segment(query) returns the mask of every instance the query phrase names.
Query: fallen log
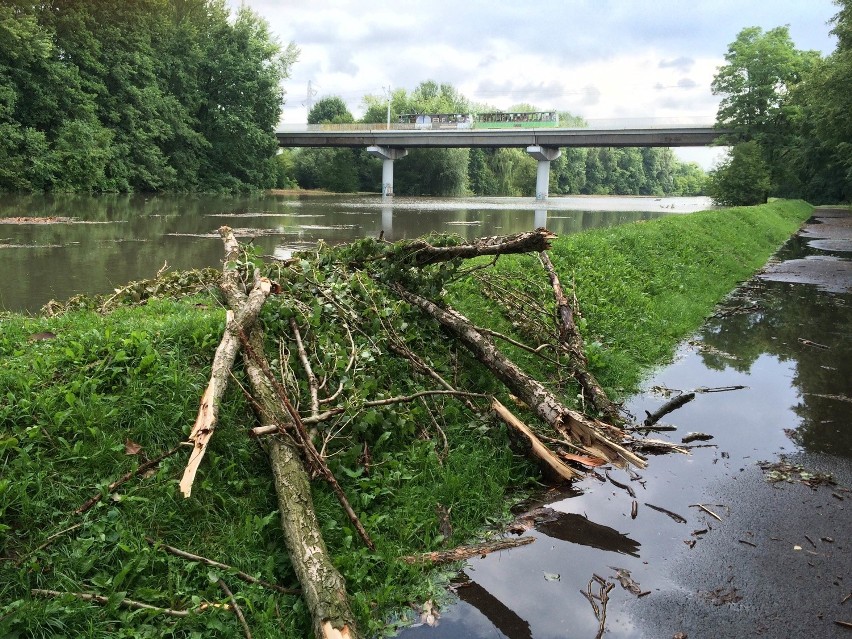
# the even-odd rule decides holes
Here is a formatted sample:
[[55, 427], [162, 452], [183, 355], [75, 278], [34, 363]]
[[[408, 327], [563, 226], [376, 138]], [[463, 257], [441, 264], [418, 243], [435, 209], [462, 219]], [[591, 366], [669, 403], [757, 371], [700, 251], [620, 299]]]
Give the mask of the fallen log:
[[515, 394], [543, 420], [572, 441], [578, 442], [578, 447], [585, 452], [617, 464], [633, 464], [643, 469], [646, 465], [645, 460], [625, 448], [603, 434], [604, 430], [613, 438], [622, 438], [626, 435], [621, 429], [587, 417], [566, 407], [539, 382], [525, 373], [498, 350], [492, 341], [478, 332], [469, 320], [453, 309], [440, 307], [428, 300], [417, 295], [397, 284], [393, 284], [392, 288], [402, 299], [426, 312], [456, 337]]
[[437, 551], [402, 557], [402, 561], [409, 564], [443, 564], [466, 560], [471, 558], [526, 545], [535, 542], [535, 537], [524, 537], [516, 539], [503, 539], [466, 546], [462, 546], [446, 551]]
[[614, 425], [621, 425], [624, 421], [617, 406], [612, 402], [593, 374], [588, 369], [588, 361], [586, 357], [582, 338], [574, 320], [574, 312], [563, 290], [557, 273], [547, 253], [543, 251], [538, 256], [547, 273], [554, 292], [558, 320], [559, 342], [561, 347], [566, 353], [568, 357], [568, 368], [571, 374], [576, 380], [594, 408]]
[[425, 266], [458, 258], [471, 258], [481, 256], [498, 256], [502, 254], [540, 252], [550, 248], [550, 241], [557, 236], [544, 228], [539, 228], [533, 231], [507, 236], [482, 237], [473, 243], [453, 246], [436, 247], [424, 240], [416, 240], [404, 243], [398, 243], [385, 257], [405, 265], [419, 268]]
[[[302, 588], [302, 595], [312, 617], [314, 634], [319, 639], [356, 639], [360, 636], [356, 628], [343, 577], [332, 563], [323, 539], [312, 501], [309, 476], [304, 467], [297, 443], [288, 435], [282, 433], [264, 438], [263, 443], [269, 456], [278, 501], [281, 524], [290, 560]], [[296, 428], [291, 414], [279, 399], [273, 385], [263, 369], [263, 333], [258, 326], [253, 325], [241, 333], [247, 345], [243, 350], [243, 361], [255, 398], [254, 407], [262, 427], [277, 426], [281, 430], [295, 432]], [[231, 308], [242, 309], [249, 301], [241, 287], [231, 258], [225, 262], [222, 289]], [[238, 245], [230, 227], [221, 227], [220, 231], [229, 257], [237, 255]]]

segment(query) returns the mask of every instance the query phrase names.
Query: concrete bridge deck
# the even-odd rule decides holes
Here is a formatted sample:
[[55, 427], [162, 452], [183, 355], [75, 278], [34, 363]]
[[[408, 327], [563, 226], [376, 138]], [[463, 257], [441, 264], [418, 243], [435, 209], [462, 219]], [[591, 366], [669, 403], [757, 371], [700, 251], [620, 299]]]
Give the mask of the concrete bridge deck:
[[551, 128], [541, 129], [479, 129], [400, 130], [386, 129], [343, 131], [280, 131], [275, 134], [281, 147], [364, 147], [375, 146], [397, 148], [484, 148], [510, 147], [523, 148], [534, 146], [554, 148], [571, 147], [689, 147], [710, 145], [727, 132], [711, 127], [682, 126], [663, 128], [608, 129]]

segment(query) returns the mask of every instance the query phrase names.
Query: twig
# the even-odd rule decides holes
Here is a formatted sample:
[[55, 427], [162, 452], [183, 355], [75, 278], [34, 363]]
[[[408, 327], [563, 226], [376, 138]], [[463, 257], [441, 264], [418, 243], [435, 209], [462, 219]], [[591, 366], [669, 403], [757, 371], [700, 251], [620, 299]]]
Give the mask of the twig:
[[850, 629], [852, 629], [852, 622], [841, 621], [839, 620], [835, 620], [834, 623], [839, 626]]
[[798, 341], [804, 345], [811, 346], [822, 349], [829, 349], [829, 346], [814, 342], [808, 339], [799, 337]]
[[635, 491], [633, 490], [631, 486], [622, 483], [615, 480], [609, 475], [608, 471], [605, 471], [605, 475], [608, 480], [614, 485], [628, 492], [631, 497], [635, 499], [636, 497]]
[[242, 626], [246, 639], [252, 639], [251, 632], [242, 611], [233, 594], [225, 582], [221, 578], [217, 581], [219, 585], [229, 598], [232, 604], [234, 612]]
[[555, 364], [555, 360], [543, 356], [540, 352], [546, 348], [552, 348], [553, 345], [546, 343], [542, 344], [535, 348], [518, 341], [502, 333], [489, 329], [477, 326], [476, 330], [485, 335], [489, 335], [505, 341], [525, 351], [538, 355], [549, 362]]
[[719, 515], [712, 511], [702, 504], [693, 504], [688, 507], [696, 507], [708, 514], [716, 519], [721, 522], [723, 521]]
[[287, 588], [252, 576], [232, 566], [185, 551], [159, 542], [149, 537], [145, 537], [147, 542], [175, 556], [225, 570], [244, 581], [262, 586], [266, 588], [274, 590], [284, 594], [298, 594], [301, 590]]
[[[48, 597], [62, 597], [68, 595], [87, 601], [91, 601], [104, 605], [110, 604], [110, 598], [108, 597], [91, 593], [73, 592], [63, 592], [51, 590], [39, 589], [32, 589], [31, 594]], [[154, 606], [130, 599], [125, 598], [116, 602], [118, 605], [134, 609], [138, 609], [147, 610], [164, 614], [175, 617], [188, 617], [191, 611], [185, 610], [178, 610], [167, 608], [163, 608]]]
[[653, 413], [646, 411], [647, 417], [642, 424], [646, 427], [654, 425], [657, 421], [665, 415], [673, 411], [694, 399], [696, 393], [690, 392], [674, 397], [665, 403]]
[[522, 537], [515, 539], [502, 539], [469, 546], [461, 546], [451, 550], [422, 553], [417, 555], [403, 556], [401, 560], [409, 564], [439, 564], [450, 563], [488, 554], [494, 552], [506, 550], [535, 542], [535, 537]]
[[117, 480], [109, 484], [105, 493], [100, 493], [92, 497], [74, 511], [73, 515], [79, 515], [85, 513], [101, 500], [104, 496], [111, 494], [122, 485], [134, 477], [139, 475], [156, 466], [165, 459], [173, 455], [185, 444], [181, 443], [165, 453], [140, 465], [134, 470], [127, 473]]
[[319, 384], [312, 368], [304, 346], [299, 328], [295, 318], [290, 317], [290, 327], [293, 332], [300, 360], [304, 369], [308, 379], [311, 407], [311, 416], [314, 417], [319, 413], [319, 399], [318, 394]]
[[752, 547], [757, 547], [757, 544], [755, 544], [749, 541], [742, 539], [738, 539], [738, 542]]
[[693, 392], [698, 393], [704, 393], [725, 392], [744, 389], [749, 388], [744, 385], [731, 385], [733, 386], [711, 387], [700, 387], [696, 388]]
[[[609, 592], [614, 588], [614, 583], [609, 582], [594, 573], [592, 578], [589, 582], [586, 591], [580, 590], [581, 594], [588, 600], [591, 605], [596, 618], [599, 622], [598, 631], [594, 639], [601, 639], [605, 631], [606, 616]], [[599, 587], [597, 596], [592, 591], [593, 583], [597, 583]], [[601, 604], [599, 608], [595, 600], [599, 600]]]
[[42, 550], [52, 544], [57, 538], [82, 526], [84, 522], [79, 522], [50, 536], [38, 547], [26, 555], [17, 560], [16, 565], [20, 565], [27, 557]]
[[688, 521], [686, 519], [679, 515], [662, 507], [656, 506], [646, 502], [645, 505], [646, 506], [664, 514], [665, 514], [674, 520], [679, 523], [685, 523]]

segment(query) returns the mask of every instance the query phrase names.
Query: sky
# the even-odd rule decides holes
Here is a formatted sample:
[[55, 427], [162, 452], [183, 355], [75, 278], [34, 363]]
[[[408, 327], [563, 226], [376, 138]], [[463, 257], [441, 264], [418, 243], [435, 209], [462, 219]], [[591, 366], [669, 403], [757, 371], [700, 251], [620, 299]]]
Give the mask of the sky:
[[[423, 81], [447, 82], [472, 101], [507, 109], [517, 103], [530, 103], [543, 110], [569, 111], [590, 121], [605, 120], [670, 123], [713, 122], [720, 97], [712, 95], [710, 84], [730, 44], [744, 27], [757, 26], [767, 30], [787, 24], [795, 47], [831, 54], [836, 43], [827, 21], [840, 9], [830, 0], [463, 0], [459, 1], [321, 0], [227, 0], [233, 9], [244, 3], [269, 22], [272, 33], [282, 44], [293, 42], [301, 51], [285, 84], [286, 94], [281, 126], [306, 122], [309, 81], [313, 103], [324, 97], [340, 96], [357, 119], [364, 113], [363, 95], [383, 96], [388, 87], [412, 90]], [[707, 166], [715, 156], [706, 149], [677, 151], [681, 157]]]

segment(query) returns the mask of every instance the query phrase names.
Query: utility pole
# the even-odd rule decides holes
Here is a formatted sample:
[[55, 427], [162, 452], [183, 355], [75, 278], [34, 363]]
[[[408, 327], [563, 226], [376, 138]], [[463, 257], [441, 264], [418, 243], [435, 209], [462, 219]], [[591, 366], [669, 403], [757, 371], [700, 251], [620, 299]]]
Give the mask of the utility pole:
[[390, 130], [391, 102], [391, 96], [392, 92], [391, 89], [391, 85], [387, 85], [389, 86], [385, 89], [387, 93], [387, 129]]
[[308, 115], [309, 115], [313, 105], [312, 102], [313, 98], [318, 92], [312, 88], [312, 84], [311, 80], [308, 80], [307, 87], [307, 94], [305, 106], [306, 106]]

